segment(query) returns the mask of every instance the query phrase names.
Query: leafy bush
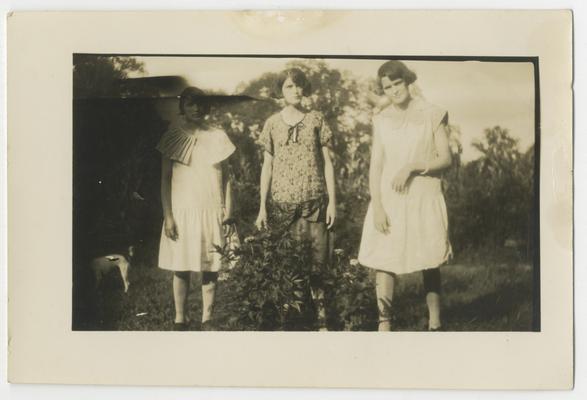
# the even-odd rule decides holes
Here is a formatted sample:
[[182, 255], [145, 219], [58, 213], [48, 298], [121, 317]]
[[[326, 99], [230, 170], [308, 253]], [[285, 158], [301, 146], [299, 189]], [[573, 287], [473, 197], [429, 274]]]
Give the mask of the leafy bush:
[[371, 270], [360, 265], [356, 259], [349, 259], [342, 249], [335, 249], [333, 264], [325, 273], [325, 285], [327, 296], [327, 307], [331, 326], [337, 329], [348, 331], [355, 331], [372, 330], [376, 328], [376, 323], [378, 319], [374, 280]]
[[232, 249], [216, 247], [226, 261], [230, 262], [237, 261], [232, 269], [221, 273], [223, 301], [216, 306], [215, 314], [219, 324], [230, 330], [284, 330], [295, 327], [290, 324], [300, 317], [309, 286], [309, 278], [313, 272], [313, 263], [310, 243], [302, 243], [293, 239], [287, 229], [268, 229], [246, 238], [240, 248]]
[[324, 289], [328, 323], [330, 330], [364, 330], [372, 327], [377, 318], [374, 285], [367, 269], [360, 266], [356, 260], [350, 260], [341, 249], [335, 250], [332, 261], [328, 266], [321, 266], [314, 262], [311, 242], [294, 240], [287, 227], [273, 227], [246, 238], [240, 248], [217, 247], [227, 264], [234, 263], [234, 268], [221, 270], [221, 281], [222, 301], [217, 304], [215, 314], [219, 327], [230, 330], [316, 330], [316, 311], [311, 298], [311, 283]]
[[534, 204], [535, 199], [534, 186], [534, 145], [524, 153], [519, 152], [517, 140], [511, 137], [507, 129], [497, 126], [486, 130], [482, 139], [473, 143], [474, 147], [481, 153], [481, 157], [464, 165], [449, 171], [445, 177], [445, 191], [449, 217], [452, 243], [457, 254], [465, 252], [472, 255], [486, 253], [495, 255], [504, 251], [506, 241], [516, 244], [520, 260], [531, 261], [534, 250], [535, 211]]

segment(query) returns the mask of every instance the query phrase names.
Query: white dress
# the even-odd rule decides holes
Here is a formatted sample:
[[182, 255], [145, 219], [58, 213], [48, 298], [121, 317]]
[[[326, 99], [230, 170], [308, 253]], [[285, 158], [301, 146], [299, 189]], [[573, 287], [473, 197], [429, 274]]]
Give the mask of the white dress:
[[178, 237], [175, 242], [165, 235], [164, 226], [162, 230], [159, 253], [159, 268], [176, 271], [219, 271], [221, 264], [221, 257], [214, 249], [214, 245], [223, 246], [225, 240], [222, 227], [224, 215], [224, 203], [222, 183], [222, 171], [220, 163], [234, 152], [235, 147], [225, 133], [219, 129], [213, 129], [191, 133], [184, 132], [177, 126], [173, 126], [163, 137], [157, 148], [165, 155], [173, 160], [171, 190], [171, 203], [172, 211], [177, 227]]
[[392, 181], [399, 170], [409, 162], [430, 160], [437, 156], [434, 143], [435, 132], [447, 115], [445, 111], [420, 99], [413, 99], [408, 107], [405, 120], [392, 124], [392, 115], [379, 114], [373, 117], [374, 135], [378, 135], [383, 147], [384, 157], [384, 165], [381, 178], [381, 193], [383, 206], [389, 218], [390, 225], [388, 234], [383, 234], [375, 228], [371, 203], [368, 209], [364, 224], [358, 259], [361, 264], [371, 268], [401, 274], [438, 267], [449, 259], [452, 253], [448, 237], [448, 224], [446, 206], [443, 195], [440, 176], [417, 175], [412, 178], [405, 193], [398, 193], [392, 189]]

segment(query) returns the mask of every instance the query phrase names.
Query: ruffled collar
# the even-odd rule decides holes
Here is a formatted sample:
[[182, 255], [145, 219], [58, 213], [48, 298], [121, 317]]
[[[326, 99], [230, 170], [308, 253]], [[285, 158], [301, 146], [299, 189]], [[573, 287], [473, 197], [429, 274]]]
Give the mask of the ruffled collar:
[[190, 130], [185, 127], [185, 122], [182, 117], [178, 121], [174, 122], [163, 136], [157, 147], [160, 152], [172, 160], [186, 165], [190, 165], [192, 152], [197, 140], [198, 134], [198, 130]]
[[235, 148], [231, 141], [223, 131], [209, 127], [205, 130], [193, 130], [186, 129], [179, 121], [172, 125], [162, 137], [156, 148], [165, 156], [172, 160], [185, 165], [190, 165], [193, 152], [197, 141], [203, 140], [202, 144], [205, 149], [197, 156], [208, 163], [213, 164], [222, 161], [234, 152]]

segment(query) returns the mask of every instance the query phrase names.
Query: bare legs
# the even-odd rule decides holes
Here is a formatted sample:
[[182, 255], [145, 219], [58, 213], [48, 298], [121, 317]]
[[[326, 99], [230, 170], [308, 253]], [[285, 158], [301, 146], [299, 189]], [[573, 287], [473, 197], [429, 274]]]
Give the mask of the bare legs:
[[182, 272], [175, 272], [173, 278], [173, 290], [175, 306], [175, 323], [185, 323], [189, 321], [186, 319], [187, 301], [187, 295], [189, 290], [190, 278], [190, 272], [180, 271]]
[[216, 285], [218, 274], [215, 272], [206, 272], [208, 271], [202, 273], [202, 324], [210, 320], [213, 309], [215, 298], [215, 293]]
[[429, 317], [428, 330], [437, 330], [441, 328], [440, 313], [440, 295], [435, 292], [428, 292], [426, 296], [426, 300], [428, 308], [429, 313]]
[[440, 311], [440, 303], [441, 281], [440, 268], [433, 268], [431, 269], [422, 270], [424, 287], [426, 294], [426, 301], [429, 313], [429, 317], [428, 330], [437, 330], [441, 328]]
[[[190, 283], [190, 272], [183, 272], [175, 272], [173, 278], [173, 291], [175, 306], [175, 323], [188, 323], [189, 319], [187, 316], [187, 301]], [[202, 321], [203, 323], [210, 320], [214, 304], [217, 277], [217, 273], [213, 272], [204, 272], [202, 275]]]
[[[376, 293], [379, 312], [379, 322], [378, 331], [390, 331], [392, 328], [391, 323], [392, 307], [395, 283], [396, 278], [394, 274], [387, 272], [378, 270], [376, 273]], [[438, 268], [428, 269], [423, 271], [424, 286], [426, 294], [426, 301], [429, 315], [428, 330], [437, 330], [441, 328], [440, 309], [440, 272]]]
[[379, 318], [378, 331], [391, 331], [391, 307], [393, 298], [395, 282], [395, 276], [391, 273], [377, 270], [376, 275], [376, 289], [377, 301], [379, 312]]

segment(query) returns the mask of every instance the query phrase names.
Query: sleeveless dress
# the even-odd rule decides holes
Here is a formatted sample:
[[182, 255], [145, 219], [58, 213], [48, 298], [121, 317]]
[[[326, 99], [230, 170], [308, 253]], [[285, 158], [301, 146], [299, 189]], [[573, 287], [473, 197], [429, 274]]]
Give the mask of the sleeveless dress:
[[224, 214], [224, 203], [222, 183], [222, 171], [220, 163], [234, 152], [235, 147], [223, 131], [215, 128], [186, 133], [180, 126], [174, 125], [167, 131], [156, 148], [173, 161], [171, 189], [171, 202], [172, 212], [177, 226], [178, 238], [174, 241], [167, 237], [163, 225], [159, 251], [159, 268], [176, 271], [218, 271], [221, 266], [221, 257], [214, 249], [214, 245], [223, 246], [225, 240], [222, 225]]
[[380, 232], [374, 226], [372, 204], [369, 205], [364, 224], [358, 258], [359, 262], [364, 266], [397, 274], [403, 274], [437, 267], [446, 262], [452, 254], [451, 246], [448, 239], [448, 223], [446, 206], [442, 190], [440, 176], [426, 175], [415, 175], [410, 179], [407, 190], [402, 194], [392, 190], [392, 181], [400, 169], [410, 162], [433, 160], [437, 155], [434, 142], [435, 131], [448, 119], [447, 112], [421, 99], [413, 99], [407, 109], [404, 121], [392, 125], [392, 115], [379, 114], [373, 117], [373, 128], [383, 147], [384, 161], [380, 185], [383, 206], [389, 218], [390, 224], [388, 235]]

